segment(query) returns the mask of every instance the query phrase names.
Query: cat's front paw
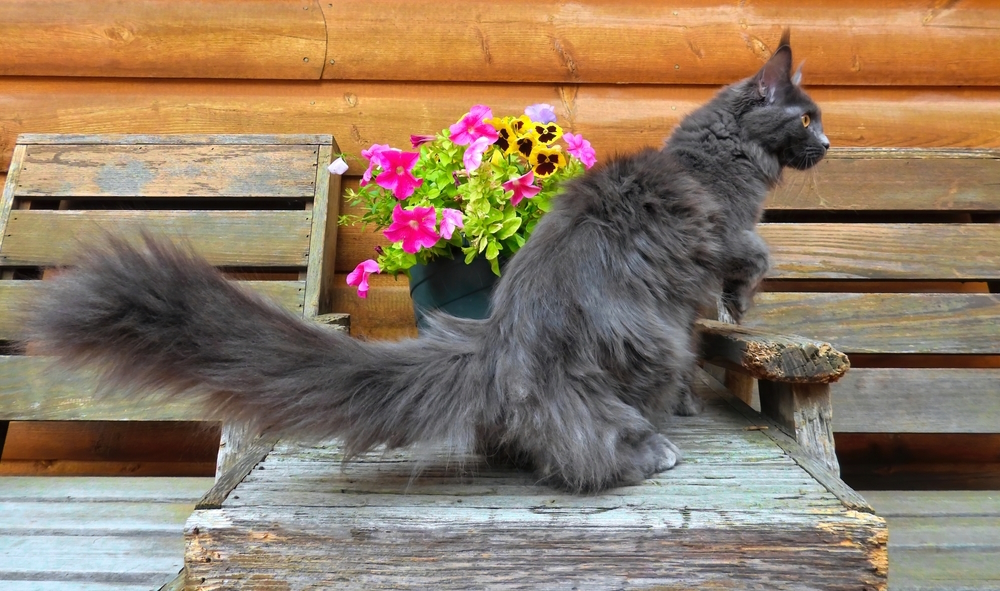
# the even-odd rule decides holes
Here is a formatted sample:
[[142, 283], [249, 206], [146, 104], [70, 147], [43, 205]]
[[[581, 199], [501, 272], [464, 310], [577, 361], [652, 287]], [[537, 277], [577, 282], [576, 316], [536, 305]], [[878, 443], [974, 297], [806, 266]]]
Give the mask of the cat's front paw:
[[644, 477], [648, 478], [654, 475], [671, 469], [681, 462], [682, 455], [679, 449], [663, 435], [656, 433], [645, 440], [643, 468]]
[[704, 408], [704, 402], [689, 386], [685, 385], [679, 392], [678, 398], [673, 410], [673, 414], [681, 416], [694, 416], [700, 414]]
[[731, 324], [739, 324], [747, 308], [746, 306], [741, 305], [737, 296], [726, 293], [721, 296], [717, 302], [717, 317], [720, 322]]

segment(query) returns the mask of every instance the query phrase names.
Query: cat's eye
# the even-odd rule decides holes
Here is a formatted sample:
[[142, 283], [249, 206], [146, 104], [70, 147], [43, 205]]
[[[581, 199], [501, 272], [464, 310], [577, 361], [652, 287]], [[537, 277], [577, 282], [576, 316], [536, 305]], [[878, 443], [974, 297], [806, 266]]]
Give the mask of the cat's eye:
[[804, 127], [808, 128], [811, 122], [811, 117], [807, 114], [803, 114], [801, 118], [802, 123]]

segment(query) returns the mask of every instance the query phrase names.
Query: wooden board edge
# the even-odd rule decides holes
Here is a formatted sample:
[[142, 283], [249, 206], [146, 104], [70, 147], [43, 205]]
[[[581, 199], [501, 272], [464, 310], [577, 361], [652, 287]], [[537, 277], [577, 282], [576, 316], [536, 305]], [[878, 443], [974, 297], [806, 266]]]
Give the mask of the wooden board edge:
[[905, 147], [895, 148], [851, 147], [835, 148], [830, 149], [825, 158], [830, 159], [976, 159], [1000, 159], [1000, 149], [990, 148], [909, 148]]
[[334, 200], [330, 199], [331, 174], [327, 168], [332, 159], [332, 146], [324, 145], [317, 148], [316, 172], [314, 185], [315, 189], [312, 205], [312, 224], [310, 234], [308, 265], [305, 276], [306, 283], [304, 305], [304, 316], [310, 318], [320, 314], [323, 296], [323, 282], [328, 259], [335, 260], [336, 250], [336, 231], [331, 249], [328, 235], [330, 226], [329, 219], [331, 215], [336, 216], [337, 204], [339, 200], [339, 190]]
[[219, 477], [214, 485], [198, 502], [195, 506], [195, 511], [213, 509], [220, 509], [229, 495], [248, 474], [271, 452], [278, 440], [277, 437], [265, 434], [258, 438], [232, 467]]
[[186, 568], [182, 568], [178, 574], [172, 579], [160, 587], [157, 591], [184, 591], [186, 587]]
[[705, 372], [698, 372], [702, 382], [750, 422], [765, 428], [759, 429], [786, 453], [804, 470], [839, 500], [846, 509], [863, 513], [875, 515], [875, 511], [865, 499], [824, 466], [804, 452], [796, 441], [782, 432], [781, 428], [777, 423], [755, 411], [730, 392], [712, 376]]
[[6, 180], [0, 200], [0, 253], [2, 253], [2, 246], [9, 218], [13, 205], [15, 188], [18, 181], [21, 168], [26, 154], [27, 148], [21, 145], [16, 145], [14, 149], [11, 163], [7, 173]]
[[174, 145], [294, 145], [298, 144], [317, 145], [333, 145], [333, 136], [328, 134], [45, 134], [27, 133], [18, 135], [16, 145], [130, 145], [151, 144]]

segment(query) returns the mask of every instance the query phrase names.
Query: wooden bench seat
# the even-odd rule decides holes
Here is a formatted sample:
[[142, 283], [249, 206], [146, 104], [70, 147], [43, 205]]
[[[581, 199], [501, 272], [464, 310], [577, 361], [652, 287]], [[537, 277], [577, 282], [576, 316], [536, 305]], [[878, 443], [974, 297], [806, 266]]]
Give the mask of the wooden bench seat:
[[248, 461], [227, 487], [219, 485], [200, 504], [186, 525], [188, 589], [334, 588], [491, 589], [750, 589], [885, 589], [886, 533], [884, 521], [854, 492], [771, 422], [733, 397], [711, 376], [700, 374], [699, 390], [709, 403], [704, 415], [674, 418], [669, 433], [686, 455], [683, 464], [640, 485], [588, 496], [569, 495], [535, 484], [531, 474], [485, 465], [480, 459], [404, 452], [373, 455], [344, 467], [338, 445], [306, 446], [282, 443], [257, 446], [257, 462]]
[[[19, 341], [25, 306], [47, 287], [44, 278], [56, 267], [73, 263], [75, 252], [107, 232], [130, 237], [141, 227], [187, 243], [235, 279], [266, 294], [291, 311], [346, 328], [346, 317], [329, 313], [338, 199], [327, 200], [331, 190], [339, 196], [339, 177], [331, 177], [326, 169], [336, 148], [331, 136], [268, 136], [256, 135], [134, 136], [23, 135], [18, 139], [0, 206], [0, 374], [0, 452], [9, 421], [144, 421], [154, 430], [159, 421], [198, 421], [203, 415], [198, 407], [181, 403], [127, 403], [93, 398], [97, 385], [85, 372], [69, 373], [53, 367], [47, 358], [26, 355]], [[214, 478], [70, 477], [0, 477], [0, 589], [155, 589], [176, 578], [183, 562], [182, 526], [198, 499], [213, 486]], [[238, 425], [226, 425], [217, 468], [224, 472], [252, 442]], [[87, 473], [87, 463], [45, 458], [43, 473]], [[125, 474], [135, 468], [125, 463]]]

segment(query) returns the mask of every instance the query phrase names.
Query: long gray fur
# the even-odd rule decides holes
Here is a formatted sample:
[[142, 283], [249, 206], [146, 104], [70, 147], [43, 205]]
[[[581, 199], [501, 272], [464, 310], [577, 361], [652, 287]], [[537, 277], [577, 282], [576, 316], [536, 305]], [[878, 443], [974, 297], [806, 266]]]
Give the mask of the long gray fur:
[[136, 396], [199, 396], [209, 416], [229, 421], [246, 421], [293, 439], [341, 438], [350, 457], [382, 444], [392, 447], [444, 442], [456, 450], [500, 454], [534, 470], [543, 481], [575, 491], [592, 491], [636, 482], [675, 465], [681, 454], [657, 428], [669, 412], [695, 413], [699, 405], [687, 386], [695, 366], [694, 322], [701, 311], [721, 300], [725, 311], [739, 321], [768, 267], [767, 247], [755, 231], [767, 191], [779, 181], [782, 167], [808, 168], [820, 160], [828, 147], [817, 107], [790, 78], [791, 54], [786, 38], [758, 74], [722, 90], [713, 100], [684, 119], [663, 148], [616, 158], [569, 184], [523, 248], [508, 264], [494, 295], [492, 317], [478, 322], [437, 315], [419, 339], [394, 343], [362, 342], [302, 320], [228, 282], [210, 265], [185, 249], [148, 235], [138, 244], [114, 237], [86, 254], [75, 268], [57, 278], [33, 318], [31, 334], [42, 350], [78, 366], [96, 364], [109, 384]]

